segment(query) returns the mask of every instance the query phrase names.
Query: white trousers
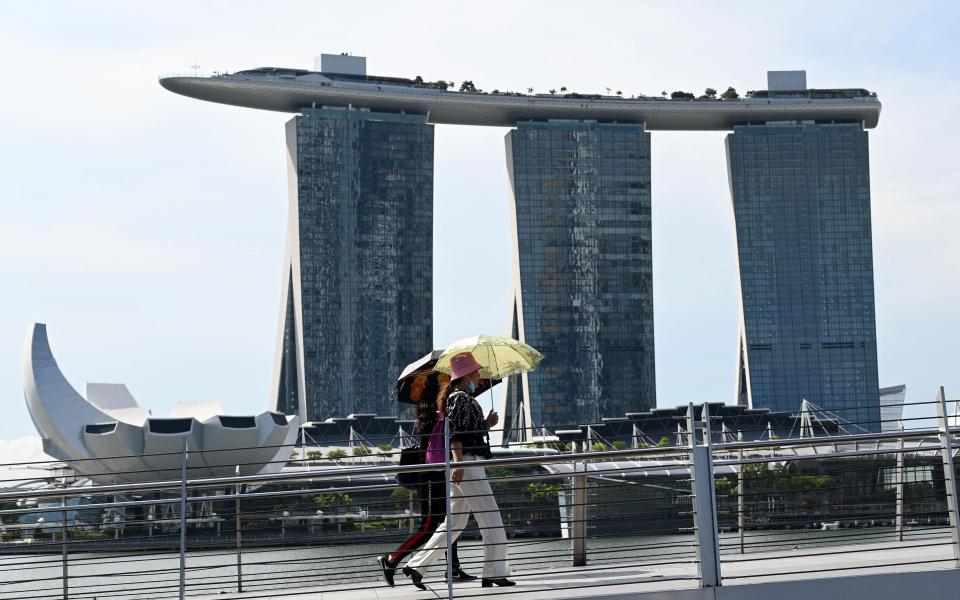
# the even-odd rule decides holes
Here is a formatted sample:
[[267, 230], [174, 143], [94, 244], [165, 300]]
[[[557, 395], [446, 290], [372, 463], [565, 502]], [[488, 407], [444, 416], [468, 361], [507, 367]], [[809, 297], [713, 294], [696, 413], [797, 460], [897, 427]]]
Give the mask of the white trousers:
[[468, 523], [470, 513], [473, 513], [480, 529], [484, 546], [484, 561], [482, 578], [497, 578], [509, 576], [509, 569], [507, 563], [507, 540], [498, 506], [483, 468], [478, 466], [466, 466], [464, 462], [482, 460], [476, 456], [467, 454], [463, 456], [464, 461], [452, 465], [464, 469], [464, 477], [460, 484], [452, 484], [451, 512], [418, 553], [411, 558], [407, 565], [422, 573], [428, 567], [439, 560], [446, 552], [448, 527], [456, 541]]

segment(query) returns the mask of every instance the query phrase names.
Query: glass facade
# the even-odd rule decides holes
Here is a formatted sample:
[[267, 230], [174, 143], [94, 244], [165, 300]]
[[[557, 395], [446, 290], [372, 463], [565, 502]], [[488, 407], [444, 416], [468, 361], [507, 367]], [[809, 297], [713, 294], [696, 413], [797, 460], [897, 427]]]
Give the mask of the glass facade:
[[736, 226], [742, 310], [740, 340], [739, 403], [775, 411], [799, 411], [803, 398], [867, 430], [878, 431], [880, 426], [867, 133], [857, 124], [769, 124], [736, 127], [726, 140], [729, 175]]
[[287, 124], [291, 203], [288, 243], [291, 260], [279, 351], [276, 384], [278, 410], [311, 421], [363, 413], [398, 415], [392, 387], [402, 368], [432, 349], [432, 250], [433, 128], [422, 115], [405, 115], [331, 109], [305, 109]]
[[508, 383], [504, 427], [515, 428], [521, 415], [524, 426], [553, 429], [654, 408], [655, 392], [651, 240], [650, 137], [641, 125], [574, 122], [522, 122], [506, 136], [507, 159], [513, 194], [516, 241], [516, 287], [512, 334], [543, 352], [545, 358], [536, 371]]

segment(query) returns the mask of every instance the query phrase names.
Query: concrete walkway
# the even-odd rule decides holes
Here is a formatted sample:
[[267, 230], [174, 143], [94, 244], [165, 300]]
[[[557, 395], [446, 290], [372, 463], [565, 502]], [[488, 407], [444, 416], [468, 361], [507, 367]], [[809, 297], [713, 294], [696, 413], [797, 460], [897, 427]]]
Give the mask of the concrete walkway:
[[[891, 543], [866, 544], [740, 555], [723, 555], [723, 587], [702, 590], [696, 577], [696, 565], [691, 563], [652, 567], [630, 564], [598, 564], [576, 569], [554, 570], [536, 573], [517, 571], [512, 577], [518, 585], [511, 588], [481, 588], [479, 581], [454, 585], [455, 598], [476, 598], [506, 596], [518, 600], [627, 600], [810, 600], [908, 600], [912, 598], [960, 598], [960, 572], [957, 568], [949, 538], [921, 540], [901, 544]], [[446, 597], [446, 587], [439, 569], [428, 573], [429, 591], [418, 591], [401, 573], [397, 574], [397, 587], [389, 588], [382, 583], [336, 588], [309, 588], [202, 596], [207, 599], [234, 600], [270, 599], [275, 600], [427, 600]]]

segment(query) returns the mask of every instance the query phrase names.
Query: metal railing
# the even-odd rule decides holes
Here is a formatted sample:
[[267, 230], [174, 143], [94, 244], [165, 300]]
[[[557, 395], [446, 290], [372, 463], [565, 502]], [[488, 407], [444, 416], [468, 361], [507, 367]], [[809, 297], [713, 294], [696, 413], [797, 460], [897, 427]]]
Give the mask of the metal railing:
[[[687, 408], [685, 446], [596, 450], [588, 440], [553, 454], [489, 459], [474, 464], [486, 468], [509, 534], [510, 561], [519, 584], [562, 571], [625, 569], [659, 574], [657, 581], [694, 581], [706, 588], [761, 576], [761, 566], [787, 549], [796, 557], [897, 549], [951, 548], [950, 554], [877, 564], [881, 566], [945, 563], [960, 569], [960, 526], [953, 457], [957, 427], [950, 427], [948, 404], [941, 387], [935, 405], [938, 427], [903, 427], [898, 431], [755, 441], [717, 442], [709, 405]], [[180, 480], [144, 483], [84, 484], [61, 475], [60, 480], [38, 488], [9, 488], [0, 492], [0, 599], [186, 597], [190, 595], [241, 592], [266, 597], [281, 585], [285, 594], [375, 585], [381, 575], [375, 557], [394, 551], [423, 515], [415, 506], [416, 495], [398, 488], [392, 477], [399, 473], [443, 472], [449, 481], [451, 464], [397, 466], [393, 450], [376, 457], [358, 457], [373, 464], [342, 466], [337, 459], [307, 461], [302, 468], [271, 474], [213, 478], [189, 476], [187, 447], [182, 448]], [[476, 528], [469, 528], [459, 542], [462, 568], [476, 573], [482, 563]], [[442, 580], [448, 598], [456, 594], [451, 561]]]

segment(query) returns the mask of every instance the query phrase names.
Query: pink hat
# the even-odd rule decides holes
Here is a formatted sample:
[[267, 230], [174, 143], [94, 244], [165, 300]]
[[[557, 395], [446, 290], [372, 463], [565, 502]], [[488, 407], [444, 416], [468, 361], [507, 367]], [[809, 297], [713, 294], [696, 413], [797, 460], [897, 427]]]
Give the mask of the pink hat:
[[451, 364], [452, 372], [451, 379], [458, 379], [465, 376], [482, 369], [482, 365], [477, 362], [473, 355], [469, 352], [462, 352], [455, 355], [451, 358]]

